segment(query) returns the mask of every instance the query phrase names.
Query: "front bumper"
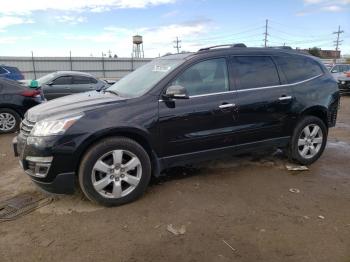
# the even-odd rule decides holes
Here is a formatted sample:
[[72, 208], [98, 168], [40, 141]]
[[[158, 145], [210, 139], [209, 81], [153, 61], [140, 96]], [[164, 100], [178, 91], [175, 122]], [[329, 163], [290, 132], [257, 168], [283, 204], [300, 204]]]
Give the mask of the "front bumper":
[[338, 84], [339, 90], [341, 94], [350, 94], [350, 80], [348, 79], [344, 80], [338, 80]]
[[13, 148], [15, 156], [19, 157], [20, 165], [28, 176], [29, 176], [34, 183], [47, 192], [59, 194], [73, 194], [75, 189], [75, 178], [74, 167], [66, 158], [70, 156], [64, 155], [56, 154], [52, 148], [54, 141], [50, 138], [40, 138], [40, 140], [35, 141], [27, 142], [27, 138], [20, 137], [20, 135], [13, 139]]

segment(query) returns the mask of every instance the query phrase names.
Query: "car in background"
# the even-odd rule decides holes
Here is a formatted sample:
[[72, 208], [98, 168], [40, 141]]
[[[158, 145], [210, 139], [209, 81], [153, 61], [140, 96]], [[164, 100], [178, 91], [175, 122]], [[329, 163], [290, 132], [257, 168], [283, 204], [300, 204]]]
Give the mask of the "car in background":
[[336, 64], [328, 66], [327, 67], [332, 74], [335, 79], [337, 80], [339, 89], [341, 94], [343, 95], [346, 94], [350, 94], [350, 64]]
[[349, 71], [347, 72], [346, 72], [342, 75], [338, 77], [337, 82], [338, 80], [338, 86], [341, 94], [343, 95], [350, 94], [350, 71]]
[[350, 71], [350, 64], [335, 64], [329, 67], [328, 68], [330, 72], [331, 72], [334, 77], [334, 78], [338, 80], [338, 77], [342, 77], [344, 74], [345, 73]]
[[23, 74], [22, 74], [18, 68], [10, 66], [0, 65], [0, 77], [15, 80], [23, 80], [24, 78]]
[[47, 100], [51, 100], [57, 98], [73, 94], [90, 91], [98, 91], [103, 89], [108, 84], [105, 82], [96, 78], [90, 74], [82, 72], [70, 71], [58, 71], [44, 76], [36, 80], [43, 91], [44, 95]]
[[23, 119], [26, 111], [32, 107], [42, 103], [44, 101], [41, 95], [40, 90], [36, 89], [32, 89], [24, 87], [16, 81], [3, 78], [0, 78], [0, 134], [5, 133], [9, 133], [14, 132], [18, 130], [20, 125], [21, 119]]

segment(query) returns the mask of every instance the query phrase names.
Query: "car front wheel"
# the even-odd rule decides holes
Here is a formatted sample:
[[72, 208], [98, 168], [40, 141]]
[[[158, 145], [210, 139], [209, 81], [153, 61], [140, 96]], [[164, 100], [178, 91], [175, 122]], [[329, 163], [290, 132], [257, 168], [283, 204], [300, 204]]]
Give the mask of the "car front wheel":
[[316, 117], [312, 116], [306, 116], [298, 123], [295, 129], [291, 140], [290, 147], [290, 157], [295, 161], [300, 164], [307, 165], [314, 163], [322, 154], [326, 145], [327, 140], [328, 130], [326, 126], [322, 120]]
[[136, 142], [130, 139], [122, 137], [115, 137], [103, 140], [95, 145], [87, 152], [82, 161], [79, 172], [79, 182], [82, 189], [87, 198], [93, 201], [106, 206], [113, 206], [125, 204], [135, 200], [141, 196], [145, 191], [149, 182], [151, 175], [151, 165], [149, 157], [143, 147]]
[[16, 131], [20, 128], [19, 127], [21, 121], [21, 117], [18, 114], [18, 113], [11, 109], [0, 109], [0, 134], [3, 133], [11, 133]]

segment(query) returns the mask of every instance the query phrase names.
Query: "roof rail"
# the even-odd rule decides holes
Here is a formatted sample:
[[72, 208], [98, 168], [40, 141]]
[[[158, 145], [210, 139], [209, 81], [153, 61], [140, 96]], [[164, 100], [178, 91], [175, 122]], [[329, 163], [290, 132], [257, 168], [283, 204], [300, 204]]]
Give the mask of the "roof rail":
[[226, 48], [224, 47], [230, 48], [241, 47], [245, 47], [243, 48], [248, 47], [244, 44], [242, 43], [238, 43], [236, 44], [231, 44], [217, 45], [204, 48], [199, 49], [198, 51], [205, 51], [218, 48]]

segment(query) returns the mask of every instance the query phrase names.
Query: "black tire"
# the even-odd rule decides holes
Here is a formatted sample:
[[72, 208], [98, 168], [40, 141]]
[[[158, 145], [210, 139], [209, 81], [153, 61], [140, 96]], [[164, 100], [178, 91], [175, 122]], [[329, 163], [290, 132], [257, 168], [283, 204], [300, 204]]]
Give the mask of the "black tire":
[[19, 114], [15, 111], [11, 109], [0, 109], [0, 114], [5, 113], [9, 114], [14, 117], [15, 121], [15, 125], [10, 129], [5, 131], [0, 129], [0, 134], [8, 133], [12, 133], [18, 131], [21, 122], [21, 118]]
[[[289, 158], [295, 162], [299, 164], [305, 165], [309, 165], [315, 162], [322, 154], [325, 148], [327, 142], [328, 130], [328, 129], [325, 124], [320, 118], [313, 116], [304, 116], [299, 122], [296, 126], [293, 133], [290, 143], [289, 148]], [[309, 125], [316, 125], [321, 128], [320, 129], [322, 133], [323, 140], [319, 150], [313, 157], [309, 158], [307, 158], [303, 157], [299, 151], [298, 141], [302, 132], [304, 128], [308, 126]]]
[[[79, 170], [79, 183], [83, 192], [88, 199], [99, 204], [106, 206], [117, 206], [131, 202], [137, 199], [143, 195], [149, 183], [151, 176], [151, 162], [149, 156], [142, 146], [133, 140], [123, 137], [111, 137], [103, 140], [92, 146], [84, 156], [81, 162]], [[139, 160], [141, 164], [142, 172], [140, 180], [136, 187], [128, 195], [117, 198], [111, 198], [105, 197], [96, 191], [93, 185], [92, 176], [93, 168], [96, 162], [105, 154], [114, 150], [126, 150], [134, 154]]]

